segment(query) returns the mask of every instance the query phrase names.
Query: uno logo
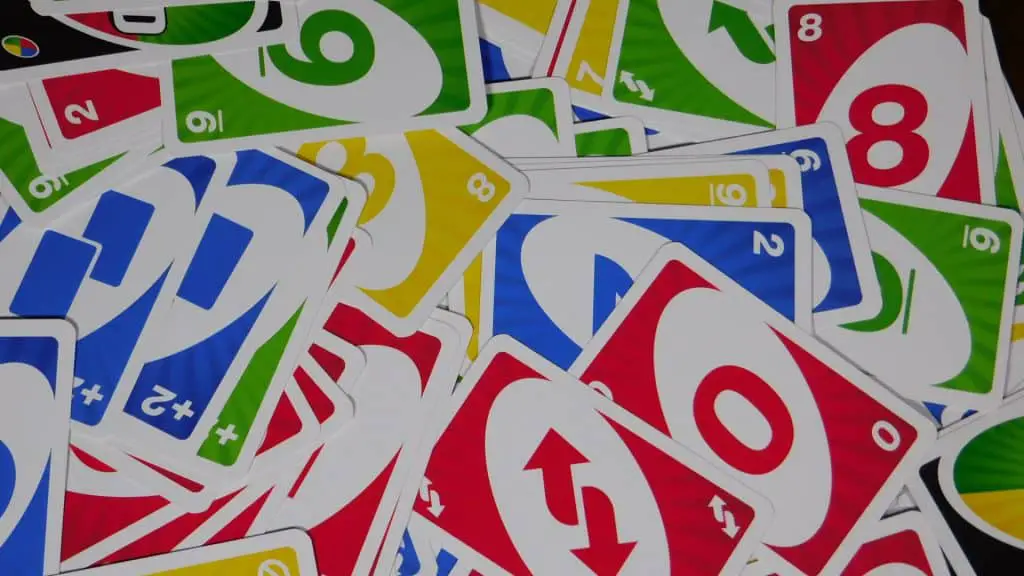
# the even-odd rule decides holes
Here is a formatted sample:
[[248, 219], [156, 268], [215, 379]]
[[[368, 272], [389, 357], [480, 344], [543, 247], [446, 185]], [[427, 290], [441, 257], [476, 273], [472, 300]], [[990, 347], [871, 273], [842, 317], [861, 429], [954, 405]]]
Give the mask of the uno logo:
[[[818, 531], [827, 513], [832, 495], [831, 458], [821, 415], [798, 365], [789, 359], [788, 351], [770, 327], [759, 320], [756, 308], [711, 288], [694, 288], [677, 295], [665, 308], [659, 321], [653, 353], [658, 399], [673, 438], [697, 439], [687, 445], [709, 461], [736, 471], [742, 481], [772, 500], [776, 507], [773, 529], [765, 538], [765, 543], [782, 547], [803, 543]], [[706, 328], [712, 326], [730, 327], [726, 330]]]
[[18, 58], [27, 59], [34, 58], [39, 55], [40, 51], [39, 45], [29, 38], [19, 35], [6, 35], [0, 42], [6, 52]]

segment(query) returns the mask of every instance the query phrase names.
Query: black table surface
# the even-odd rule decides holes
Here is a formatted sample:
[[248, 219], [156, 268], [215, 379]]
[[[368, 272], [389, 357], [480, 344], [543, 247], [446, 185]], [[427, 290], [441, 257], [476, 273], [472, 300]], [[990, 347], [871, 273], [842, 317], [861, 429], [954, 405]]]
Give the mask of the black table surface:
[[1005, 75], [1016, 97], [1018, 103], [1024, 107], [1024, 28], [1024, 0], [980, 0], [981, 11], [989, 18], [993, 26], [995, 39], [1000, 53], [1000, 58]]

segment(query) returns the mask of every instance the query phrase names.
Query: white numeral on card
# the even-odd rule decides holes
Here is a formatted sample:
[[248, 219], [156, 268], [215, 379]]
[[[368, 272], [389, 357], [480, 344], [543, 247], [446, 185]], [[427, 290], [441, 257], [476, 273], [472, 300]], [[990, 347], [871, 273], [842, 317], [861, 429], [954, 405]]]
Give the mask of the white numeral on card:
[[821, 158], [817, 153], [811, 150], [803, 149], [799, 149], [791, 152], [789, 155], [796, 160], [800, 168], [801, 172], [818, 171], [821, 167]]
[[756, 256], [765, 253], [772, 257], [779, 257], [783, 255], [785, 251], [785, 244], [781, 237], [776, 234], [772, 234], [768, 237], [758, 231], [754, 231], [753, 236], [753, 252]]
[[586, 60], [580, 62], [576, 76], [576, 81], [581, 82], [586, 78], [588, 78], [599, 85], [603, 85], [605, 80], [594, 70]]
[[887, 421], [881, 420], [875, 423], [872, 428], [872, 438], [879, 447], [888, 452], [892, 452], [898, 449], [901, 443], [901, 438], [899, 432], [894, 425]]
[[92, 99], [85, 101], [84, 106], [76, 104], [70, 104], [65, 108], [64, 113], [66, 120], [72, 124], [78, 125], [82, 124], [83, 119], [95, 122], [99, 120], [99, 117]]
[[467, 191], [481, 202], [485, 203], [490, 201], [496, 195], [496, 188], [494, 184], [490, 182], [485, 173], [476, 173], [471, 176], [467, 183]]
[[710, 184], [711, 205], [720, 204], [728, 206], [742, 206], [746, 204], [748, 199], [748, 194], [746, 189], [740, 184], [717, 184]]
[[166, 409], [160, 404], [166, 404], [172, 402], [176, 397], [175, 393], [161, 386], [157, 385], [152, 388], [156, 395], [147, 398], [142, 402], [141, 407], [142, 411], [146, 414], [154, 417], [159, 416], [164, 413]]
[[975, 250], [994, 254], [998, 254], [1001, 248], [1001, 243], [997, 234], [993, 231], [989, 229], [981, 227], [973, 227], [966, 225], [964, 229], [963, 241], [962, 245], [965, 249], [969, 246]]
[[70, 183], [65, 176], [55, 176], [41, 175], [31, 181], [29, 185], [29, 193], [34, 197], [38, 199], [44, 199], [49, 197], [55, 192], [59, 191]]
[[823, 33], [822, 26], [823, 21], [821, 16], [816, 13], [808, 13], [801, 17], [800, 22], [800, 27], [797, 34], [800, 41], [805, 42], [814, 42], [821, 38]]
[[189, 131], [196, 134], [222, 132], [224, 127], [222, 110], [217, 110], [215, 115], [207, 111], [197, 110], [189, 113], [186, 117], [186, 124]]

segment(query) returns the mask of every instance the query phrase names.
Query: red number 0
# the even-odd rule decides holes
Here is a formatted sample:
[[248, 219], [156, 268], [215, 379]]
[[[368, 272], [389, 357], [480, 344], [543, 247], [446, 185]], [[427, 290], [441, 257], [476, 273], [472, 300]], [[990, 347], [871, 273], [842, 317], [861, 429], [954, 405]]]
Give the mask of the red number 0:
[[[902, 185], [918, 177], [927, 168], [930, 152], [927, 141], [915, 131], [923, 125], [928, 115], [928, 103], [924, 95], [914, 88], [904, 85], [888, 84], [870, 88], [856, 97], [850, 107], [849, 116], [850, 123], [860, 134], [850, 140], [847, 145], [852, 169], [856, 182], [882, 187], [892, 187]], [[871, 164], [868, 152], [879, 142], [894, 142], [901, 148], [902, 156], [898, 164], [889, 168], [879, 168]], [[903, 117], [895, 124], [881, 125], [875, 121], [874, 114], [879, 105], [888, 103], [898, 104], [903, 110]]]
[[[794, 423], [785, 403], [771, 387], [759, 377], [748, 370], [735, 366], [723, 366], [712, 371], [702, 380], [695, 394], [693, 408], [696, 426], [709, 447], [727, 463], [737, 469], [748, 474], [757, 475], [770, 473], [781, 465], [791, 451], [794, 440]], [[715, 409], [715, 401], [724, 391], [732, 391], [743, 397], [755, 407], [768, 422], [772, 432], [769, 444], [761, 450], [752, 449], [738, 439], [733, 434], [720, 420]]]

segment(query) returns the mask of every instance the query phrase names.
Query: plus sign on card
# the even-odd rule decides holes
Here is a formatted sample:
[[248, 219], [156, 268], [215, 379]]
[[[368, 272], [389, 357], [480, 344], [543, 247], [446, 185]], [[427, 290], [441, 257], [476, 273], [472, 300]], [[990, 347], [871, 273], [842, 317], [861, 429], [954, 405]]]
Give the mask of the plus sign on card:
[[671, 244], [661, 249], [570, 369], [570, 373], [612, 398], [616, 403], [769, 498], [774, 508], [774, 521], [762, 540], [766, 548], [757, 554], [779, 558], [805, 574], [833, 573], [853, 555], [865, 525], [881, 516], [901, 488], [905, 477], [935, 437], [934, 425], [898, 397], [772, 310], [681, 244]]
[[854, 178], [858, 183], [905, 190], [971, 202], [993, 202], [995, 194], [978, 0], [925, 1], [913, 0], [780, 0], [774, 4], [778, 61], [777, 72], [777, 120], [781, 127], [828, 121], [839, 125], [845, 136]]
[[435, 551], [454, 557], [457, 574], [473, 569], [485, 574], [643, 575], [648, 574], [738, 574], [758, 544], [771, 519], [771, 505], [763, 498], [574, 379], [521, 344], [503, 335], [492, 339], [457, 388], [447, 411], [440, 415], [445, 425], [427, 464], [425, 487], [418, 476], [409, 480], [398, 508], [414, 500], [411, 525]]

